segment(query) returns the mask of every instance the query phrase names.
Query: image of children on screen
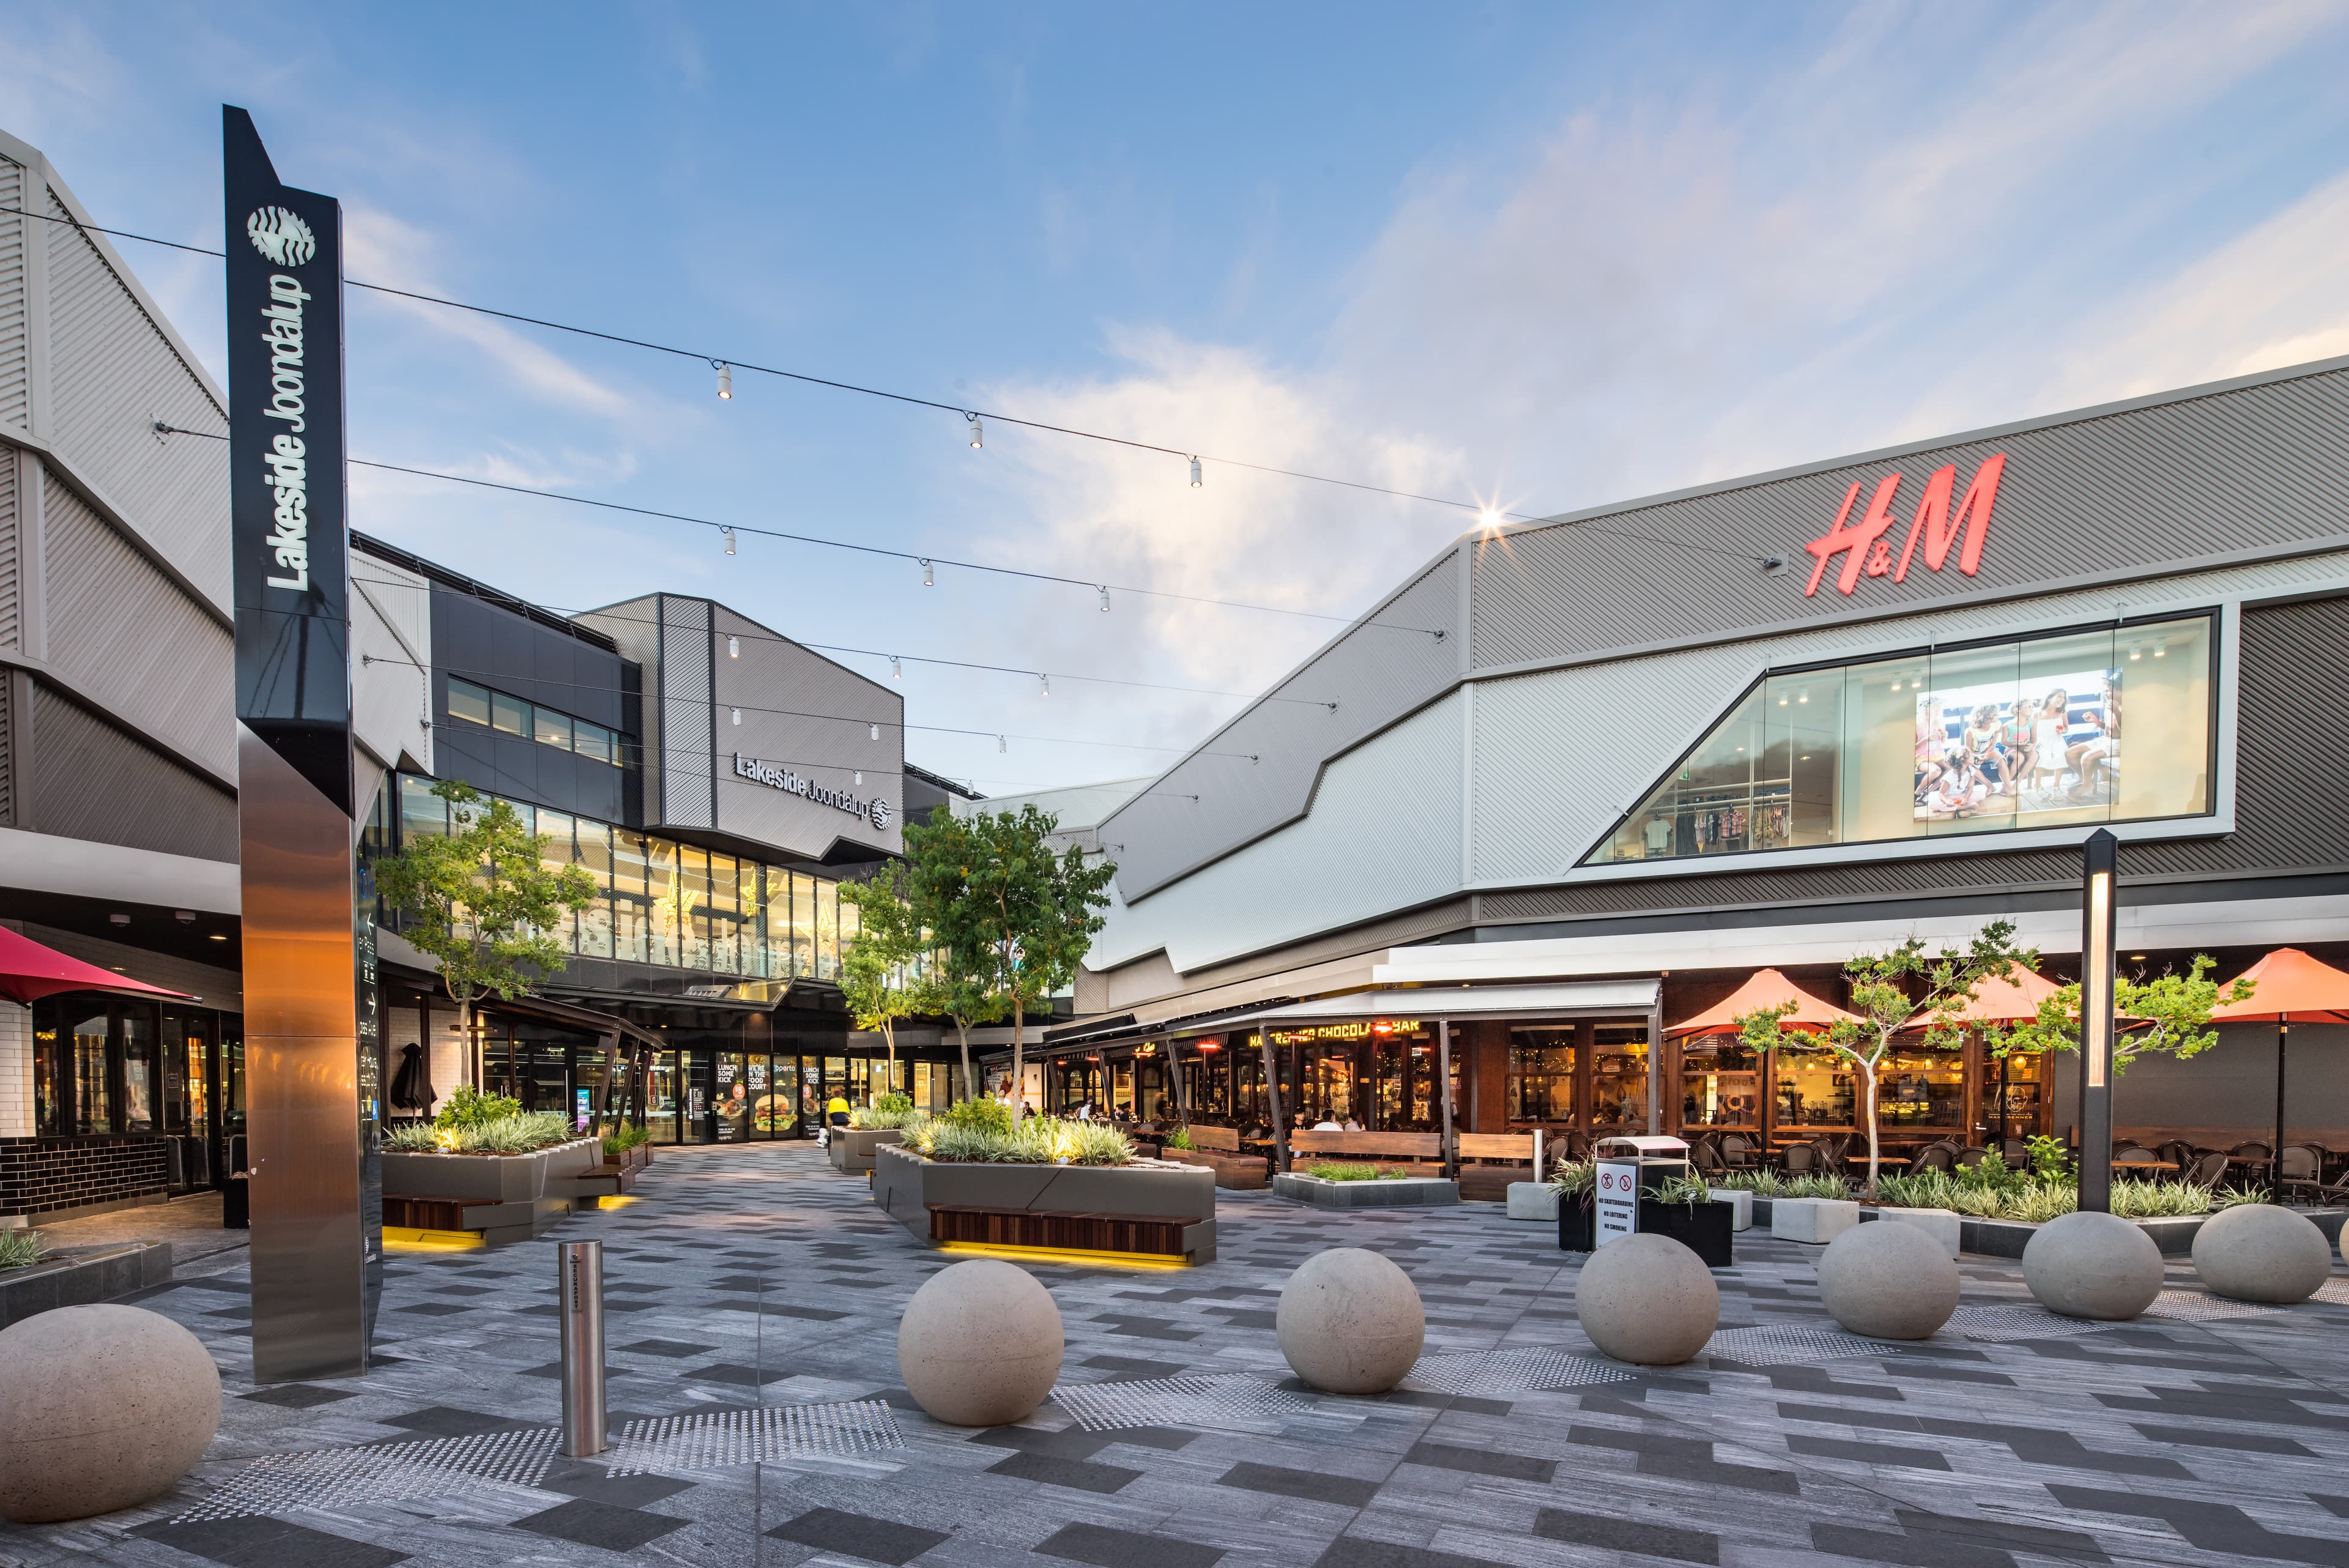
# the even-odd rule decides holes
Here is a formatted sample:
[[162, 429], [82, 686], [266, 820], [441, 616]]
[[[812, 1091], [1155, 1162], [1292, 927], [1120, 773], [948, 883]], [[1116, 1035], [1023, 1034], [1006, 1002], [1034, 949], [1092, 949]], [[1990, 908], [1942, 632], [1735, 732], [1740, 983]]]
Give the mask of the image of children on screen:
[[1918, 701], [1913, 815], [1921, 823], [1985, 816], [2014, 816], [2111, 807], [2118, 762], [2119, 672], [2089, 670], [2039, 682], [2019, 692], [2007, 683], [1922, 692]]

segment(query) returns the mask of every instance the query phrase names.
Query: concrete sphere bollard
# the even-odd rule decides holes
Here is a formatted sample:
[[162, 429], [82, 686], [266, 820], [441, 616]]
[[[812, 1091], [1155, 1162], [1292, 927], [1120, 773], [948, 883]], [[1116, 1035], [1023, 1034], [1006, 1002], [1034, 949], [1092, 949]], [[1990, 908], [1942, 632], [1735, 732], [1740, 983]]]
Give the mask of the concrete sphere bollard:
[[985, 1427], [1016, 1423], [1032, 1413], [1048, 1398], [1061, 1371], [1065, 1345], [1061, 1318], [1049, 1291], [1025, 1270], [994, 1259], [973, 1259], [951, 1265], [926, 1282], [905, 1308], [898, 1336], [898, 1366], [906, 1389], [925, 1411], [940, 1421], [960, 1426]]
[[222, 1395], [218, 1371], [202, 1343], [183, 1326], [150, 1310], [99, 1303], [57, 1308], [20, 1321], [0, 1334], [0, 1516], [23, 1524], [82, 1519], [133, 1506], [163, 1494], [202, 1458], [220, 1422]]
[[2225, 1209], [2204, 1221], [2192, 1242], [2191, 1256], [2198, 1274], [2212, 1293], [2233, 1300], [2272, 1304], [2291, 1304], [2309, 1299], [2331, 1274], [2332, 1249], [2321, 1229], [2304, 1216], [2268, 1203], [2246, 1203]]
[[1940, 1241], [1925, 1230], [1907, 1224], [1879, 1221], [1854, 1226], [1829, 1243], [1818, 1264], [1817, 1279], [1825, 1306], [1838, 1324], [1852, 1334], [1889, 1340], [1920, 1340], [1929, 1337], [1948, 1321], [1961, 1299], [1960, 1270]]
[[2046, 1223], [2026, 1243], [2022, 1261], [2025, 1282], [2040, 1304], [2059, 1314], [2097, 1321], [2122, 1321], [2135, 1318], [2154, 1302], [2163, 1287], [2164, 1266], [2158, 1247], [2142, 1229], [2126, 1220], [2104, 1212], [2076, 1211]]
[[1419, 1292], [1403, 1270], [1380, 1253], [1361, 1249], [1338, 1248], [1319, 1251], [1294, 1271], [1281, 1292], [1276, 1316], [1278, 1343], [1291, 1368], [1309, 1386], [1330, 1393], [1353, 1395], [1383, 1393], [1399, 1384], [1417, 1362], [1425, 1340], [1425, 1315]]
[[1676, 1365], [1692, 1359], [1707, 1345], [1719, 1321], [1719, 1292], [1709, 1270], [1692, 1250], [1669, 1237], [1642, 1231], [1599, 1245], [1581, 1269], [1576, 1286], [1577, 1314], [1583, 1330], [1600, 1351], [1617, 1360], [1645, 1366]]

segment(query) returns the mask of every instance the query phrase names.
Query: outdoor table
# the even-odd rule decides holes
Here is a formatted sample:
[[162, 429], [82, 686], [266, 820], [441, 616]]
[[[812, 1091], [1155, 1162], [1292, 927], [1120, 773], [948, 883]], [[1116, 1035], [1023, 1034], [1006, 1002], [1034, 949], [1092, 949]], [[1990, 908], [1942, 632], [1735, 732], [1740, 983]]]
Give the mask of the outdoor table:
[[2143, 1170], [2174, 1172], [2180, 1168], [2176, 1162], [2155, 1160], [2151, 1162], [2116, 1159], [2111, 1162], [2113, 1169], [2116, 1171], [2134, 1170]]

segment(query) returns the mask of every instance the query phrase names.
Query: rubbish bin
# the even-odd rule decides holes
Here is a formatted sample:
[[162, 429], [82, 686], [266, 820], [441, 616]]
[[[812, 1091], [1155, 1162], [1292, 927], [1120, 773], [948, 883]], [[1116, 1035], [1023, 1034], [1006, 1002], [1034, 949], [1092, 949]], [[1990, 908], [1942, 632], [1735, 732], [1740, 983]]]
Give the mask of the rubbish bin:
[[1622, 1136], [1596, 1140], [1592, 1153], [1597, 1170], [1593, 1245], [1598, 1246], [1639, 1230], [1639, 1198], [1673, 1178], [1692, 1174], [1688, 1145], [1681, 1138], [1658, 1136]]

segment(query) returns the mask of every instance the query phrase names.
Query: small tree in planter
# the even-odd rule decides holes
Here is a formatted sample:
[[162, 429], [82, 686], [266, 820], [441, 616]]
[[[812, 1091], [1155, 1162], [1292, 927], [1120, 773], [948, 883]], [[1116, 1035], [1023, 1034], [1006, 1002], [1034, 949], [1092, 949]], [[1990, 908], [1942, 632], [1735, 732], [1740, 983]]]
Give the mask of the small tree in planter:
[[[1962, 1014], [1977, 986], [1986, 979], [2003, 978], [2016, 967], [2036, 968], [2037, 952], [2015, 946], [2013, 922], [1997, 919], [1983, 926], [1964, 950], [1948, 948], [1929, 961], [1921, 940], [1915, 937], [1886, 953], [1856, 955], [1844, 965], [1850, 992], [1849, 1012], [1857, 1016], [1837, 1020], [1824, 1033], [1802, 1037], [1797, 1048], [1824, 1049], [1842, 1057], [1853, 1069], [1858, 1114], [1868, 1136], [1868, 1168], [1863, 1197], [1875, 1202], [1880, 1172], [1878, 1070], [1896, 1036], [1909, 1029], [1920, 1012], [1927, 1015], [1927, 1047], [1944, 1050], [1957, 1044], [1968, 1026]], [[1781, 1023], [1800, 1005], [1792, 1001], [1736, 1017], [1744, 1044], [1758, 1053], [1789, 1044]], [[1925, 992], [1921, 1000], [1911, 994], [1920, 981]]]
[[[2116, 1023], [2110, 1071], [2116, 1082], [2131, 1062], [2142, 1055], [2166, 1054], [2182, 1062], [2203, 1053], [2219, 1043], [2211, 1014], [2217, 1007], [2250, 1000], [2256, 983], [2241, 977], [2223, 988], [2208, 977], [2215, 962], [2209, 955], [2197, 955], [2186, 975], [2167, 971], [2149, 980], [2116, 974], [2114, 995]], [[2036, 1018], [2009, 1028], [1985, 1031], [1985, 1041], [1994, 1057], [2079, 1050], [2081, 987], [2074, 982], [2042, 999]]]
[[861, 930], [843, 960], [843, 987], [857, 1028], [883, 1033], [887, 1052], [889, 1085], [895, 1088], [895, 1025], [902, 1018], [937, 1014], [945, 1010], [945, 991], [929, 966], [930, 948], [926, 932], [907, 896], [910, 873], [891, 863], [866, 882], [843, 882], [838, 895], [859, 909]]
[[930, 976], [937, 990], [937, 1010], [952, 1020], [958, 1033], [965, 1100], [979, 1100], [980, 1088], [970, 1056], [968, 1027], [995, 1021], [1008, 1010], [1008, 1001], [991, 987], [991, 955], [973, 934], [947, 919], [964, 889], [964, 869], [978, 855], [969, 824], [943, 805], [934, 809], [928, 822], [907, 821], [903, 833], [908, 859], [901, 888], [908, 906], [909, 918], [928, 935]]
[[586, 908], [595, 898], [595, 879], [584, 867], [550, 867], [543, 859], [553, 837], [527, 832], [511, 803], [492, 799], [484, 806], [480, 793], [459, 782], [441, 781], [431, 791], [450, 807], [450, 831], [441, 836], [416, 836], [398, 854], [374, 862], [375, 882], [388, 903], [408, 916], [401, 936], [440, 963], [444, 990], [460, 1010], [460, 1035], [466, 1043], [465, 1077], [470, 1084], [478, 1077], [471, 1040], [473, 1006], [492, 993], [508, 1001], [530, 992], [536, 978], [562, 971], [565, 956], [552, 930], [563, 916]]

